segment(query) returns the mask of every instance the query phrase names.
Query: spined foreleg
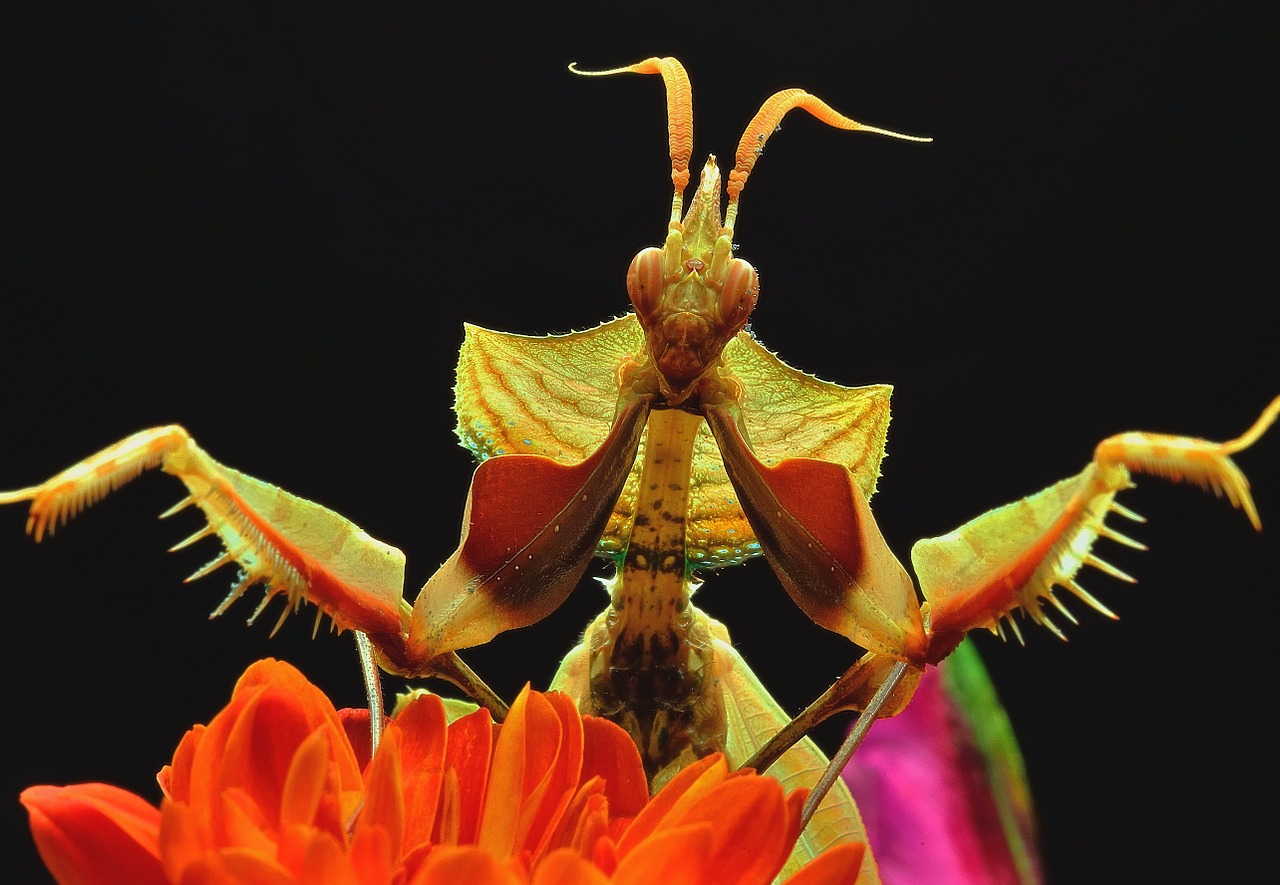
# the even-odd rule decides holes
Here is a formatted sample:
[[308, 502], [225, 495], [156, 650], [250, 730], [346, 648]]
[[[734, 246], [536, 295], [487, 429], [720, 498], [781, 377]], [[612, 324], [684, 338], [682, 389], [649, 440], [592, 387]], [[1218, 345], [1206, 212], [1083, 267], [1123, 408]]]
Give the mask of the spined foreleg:
[[208, 524], [170, 549], [179, 550], [215, 534], [224, 548], [221, 555], [189, 577], [191, 581], [234, 561], [242, 570], [229, 595], [213, 614], [220, 614], [251, 585], [262, 584], [267, 595], [250, 620], [257, 617], [271, 597], [283, 594], [287, 603], [276, 627], [305, 600], [313, 603], [341, 628], [361, 630], [381, 645], [385, 637], [400, 634], [407, 614], [402, 605], [404, 553], [367, 535], [360, 528], [334, 512], [218, 463], [199, 447], [183, 427], [172, 425], [141, 431], [85, 459], [39, 485], [0, 494], [0, 504], [31, 501], [27, 530], [38, 542], [87, 507], [148, 469], [156, 467], [181, 479], [190, 494], [162, 516], [168, 516], [193, 505], [202, 511]]
[[1154, 474], [1176, 481], [1188, 481], [1212, 490], [1243, 511], [1257, 530], [1262, 526], [1245, 477], [1231, 457], [1255, 443], [1280, 415], [1280, 400], [1277, 396], [1243, 435], [1222, 443], [1197, 438], [1145, 432], [1128, 432], [1106, 438], [1095, 448], [1094, 458], [1081, 473], [1021, 500], [992, 510], [940, 537], [920, 540], [912, 549], [911, 561], [926, 602], [924, 610], [930, 663], [943, 659], [969, 630], [982, 626], [999, 633], [1003, 622], [1018, 634], [1011, 613], [1020, 608], [1031, 620], [1063, 638], [1063, 632], [1050, 616], [1049, 605], [1070, 623], [1076, 620], [1053, 591], [1059, 586], [1108, 617], [1116, 617], [1077, 582], [1078, 573], [1086, 564], [1125, 581], [1134, 580], [1092, 553], [1099, 536], [1140, 550], [1145, 547], [1104, 521], [1112, 513], [1140, 522], [1141, 518], [1115, 501], [1118, 493], [1132, 486], [1132, 473]]
[[274, 596], [283, 596], [286, 603], [273, 631], [305, 601], [317, 605], [317, 626], [324, 615], [330, 616], [338, 628], [365, 634], [383, 666], [410, 667], [419, 675], [435, 675], [452, 682], [501, 716], [506, 707], [452, 652], [430, 662], [411, 661], [406, 654], [410, 609], [403, 597], [405, 557], [400, 550], [375, 539], [337, 513], [217, 462], [196, 444], [184, 427], [173, 425], [142, 430], [90, 456], [40, 484], [0, 494], [0, 504], [30, 502], [27, 530], [38, 542], [87, 507], [149, 469], [158, 468], [182, 480], [189, 495], [163, 515], [168, 516], [194, 505], [204, 514], [206, 525], [170, 549], [180, 550], [204, 538], [216, 535], [222, 546], [222, 553], [187, 579], [193, 580], [234, 562], [240, 570], [230, 592], [212, 614], [220, 615], [253, 584], [262, 585], [266, 596], [248, 620], [255, 620]]
[[[968, 631], [981, 626], [1000, 633], [1005, 623], [1020, 638], [1013, 612], [1021, 608], [1030, 619], [1065, 639], [1065, 634], [1050, 617], [1049, 605], [1073, 624], [1076, 619], [1053, 593], [1059, 586], [1107, 616], [1116, 616], [1077, 582], [1077, 574], [1086, 564], [1125, 581], [1134, 579], [1092, 553], [1093, 544], [1100, 536], [1139, 550], [1145, 547], [1104, 522], [1111, 512], [1138, 522], [1142, 519], [1115, 501], [1116, 494], [1132, 486], [1131, 473], [1149, 473], [1210, 488], [1244, 512], [1257, 530], [1262, 526], [1245, 477], [1231, 457], [1256, 442], [1280, 414], [1280, 400], [1277, 396], [1243, 435], [1225, 442], [1146, 432], [1121, 433], [1101, 441], [1092, 460], [1079, 474], [1014, 503], [993, 509], [943, 536], [919, 541], [912, 549], [912, 565], [924, 596], [925, 652], [919, 658], [868, 652], [822, 695], [754, 755], [748, 764], [765, 768], [808, 730], [838, 711], [875, 709], [875, 716], [892, 716], [907, 706], [925, 665], [938, 663], [954, 650]], [[902, 680], [876, 709], [878, 690], [895, 678]]]

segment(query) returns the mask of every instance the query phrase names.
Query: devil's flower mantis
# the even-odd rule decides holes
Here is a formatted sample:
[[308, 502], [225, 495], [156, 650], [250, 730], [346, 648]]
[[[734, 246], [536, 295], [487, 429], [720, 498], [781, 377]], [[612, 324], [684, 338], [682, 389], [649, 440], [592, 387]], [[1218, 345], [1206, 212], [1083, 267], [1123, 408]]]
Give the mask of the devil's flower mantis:
[[[666, 88], [673, 197], [665, 240], [636, 254], [625, 278], [634, 311], [584, 332], [537, 339], [468, 326], [456, 375], [457, 435], [481, 462], [471, 483], [458, 548], [411, 602], [404, 597], [405, 556], [330, 510], [216, 462], [177, 425], [142, 430], [32, 487], [0, 493], [0, 503], [30, 502], [29, 532], [38, 541], [89, 504], [151, 467], [182, 479], [189, 493], [170, 513], [194, 504], [208, 523], [173, 549], [216, 535], [225, 551], [192, 578], [234, 563], [240, 572], [218, 614], [255, 584], [286, 601], [279, 622], [306, 602], [361, 638], [372, 670], [448, 680], [501, 717], [506, 706], [457, 654], [544, 618], [566, 599], [596, 555], [614, 563], [608, 606], [565, 659], [551, 686], [570, 694], [582, 711], [613, 719], [634, 737], [655, 789], [691, 760], [722, 750], [732, 763], [767, 769], [788, 784], [811, 786], [829, 764], [805, 732], [838, 710], [865, 711], [859, 727], [903, 710], [924, 670], [946, 658], [972, 629], [1019, 630], [1016, 614], [1061, 635], [1065, 593], [1110, 614], [1078, 581], [1085, 565], [1127, 580], [1093, 551], [1098, 538], [1138, 548], [1107, 517], [1136, 518], [1115, 499], [1137, 472], [1191, 481], [1223, 495], [1259, 528], [1247, 481], [1231, 457], [1256, 441], [1280, 414], [1279, 397], [1237, 438], [1224, 443], [1135, 431], [1106, 438], [1080, 473], [912, 547], [913, 579], [884, 541], [870, 508], [885, 450], [891, 389], [886, 385], [847, 387], [821, 381], [778, 360], [745, 328], [761, 291], [756, 269], [735, 255], [740, 196], [766, 143], [786, 113], [799, 109], [836, 128], [927, 142], [860, 124], [798, 88], [769, 97], [745, 129], [727, 177], [710, 156], [686, 206], [693, 130], [690, 82], [676, 59], [656, 58], [597, 74], [660, 74]], [[733, 647], [726, 628], [691, 603], [701, 574], [765, 555], [790, 598], [814, 621], [865, 651], [827, 692], [793, 720], [783, 714]], [[856, 809], [832, 766], [813, 795], [808, 830], [792, 864], [834, 843], [863, 837]], [[865, 881], [875, 881], [874, 859], [867, 854]], [[371, 702], [381, 697], [371, 677]]]

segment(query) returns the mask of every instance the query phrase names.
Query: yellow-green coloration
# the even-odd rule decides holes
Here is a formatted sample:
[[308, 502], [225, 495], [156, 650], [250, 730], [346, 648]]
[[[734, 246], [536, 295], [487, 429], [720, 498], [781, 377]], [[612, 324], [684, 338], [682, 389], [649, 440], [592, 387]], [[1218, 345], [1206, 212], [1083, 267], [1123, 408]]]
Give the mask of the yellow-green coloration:
[[[620, 573], [620, 583], [610, 601], [617, 614], [614, 634], [616, 638], [615, 666], [621, 666], [621, 657], [636, 665], [660, 663], [675, 654], [679, 617], [688, 603], [685, 550], [685, 524], [694, 436], [702, 421], [701, 416], [671, 409], [656, 411], [650, 416], [648, 445], [641, 475], [638, 509]], [[663, 650], [650, 648], [651, 643], [640, 640], [656, 635]], [[623, 655], [621, 646], [647, 646]], [[669, 640], [657, 635], [665, 630], [673, 632]]]
[[619, 722], [633, 736], [643, 753], [651, 777], [690, 749], [695, 758], [722, 747], [722, 735], [706, 735], [694, 711], [703, 691], [712, 661], [711, 636], [695, 620], [690, 605], [691, 585], [686, 560], [685, 528], [693, 444], [702, 417], [669, 408], [651, 414], [633, 528], [619, 573], [612, 583], [611, 604], [604, 617], [607, 642], [590, 650], [590, 693], [597, 713]]
[[[458, 363], [455, 402], [458, 439], [481, 461], [499, 454], [537, 454], [568, 464], [582, 461], [602, 443], [613, 421], [619, 366], [645, 353], [644, 331], [633, 313], [584, 331], [552, 336], [524, 336], [467, 325]], [[890, 419], [891, 384], [848, 387], [821, 380], [781, 361], [744, 330], [725, 346], [721, 364], [743, 385], [742, 412], [756, 455], [767, 464], [789, 457], [818, 457], [847, 466], [868, 500], [876, 490]], [[762, 553], [723, 467], [720, 451], [704, 422], [694, 438], [687, 523], [687, 555], [691, 566], [710, 569], [739, 564]], [[597, 548], [598, 555], [620, 561], [631, 531], [646, 444], [642, 442], [640, 455]]]
[[762, 462], [807, 455], [837, 461], [848, 468], [865, 497], [874, 493], [888, 425], [890, 387], [848, 388], [820, 381], [784, 365], [743, 330], [759, 293], [755, 270], [733, 256], [730, 236], [721, 217], [721, 175], [713, 157], [706, 164], [684, 220], [672, 223], [663, 246], [640, 251], [626, 279], [636, 314], [572, 335], [532, 338], [468, 327], [459, 362], [455, 391], [459, 438], [481, 459], [513, 452], [539, 455], [569, 464], [580, 462], [599, 446], [612, 425], [619, 381], [656, 396], [639, 454], [596, 551], [617, 563], [609, 608], [586, 633], [585, 659], [555, 684], [577, 697], [583, 710], [615, 720], [633, 735], [655, 782], [694, 758], [725, 748], [725, 714], [716, 681], [710, 622], [689, 604], [694, 570], [740, 562], [761, 552], [700, 409], [703, 388], [732, 392]]

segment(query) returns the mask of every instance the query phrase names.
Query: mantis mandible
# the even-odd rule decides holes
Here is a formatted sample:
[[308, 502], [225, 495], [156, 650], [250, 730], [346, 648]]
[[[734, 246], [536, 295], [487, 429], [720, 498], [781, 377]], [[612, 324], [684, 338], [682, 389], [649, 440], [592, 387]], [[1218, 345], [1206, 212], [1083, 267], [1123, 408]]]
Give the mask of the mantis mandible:
[[[181, 426], [153, 427], [114, 444], [36, 486], [0, 493], [0, 503], [32, 502], [27, 530], [38, 541], [89, 504], [151, 467], [180, 478], [190, 493], [169, 514], [194, 504], [208, 524], [173, 550], [216, 535], [225, 551], [191, 579], [235, 562], [241, 571], [217, 615], [255, 584], [267, 590], [254, 619], [277, 594], [286, 597], [278, 625], [305, 602], [362, 637], [378, 666], [402, 676], [445, 678], [500, 716], [506, 706], [457, 654], [546, 617], [574, 590], [595, 555], [614, 562], [609, 605], [565, 659], [551, 686], [571, 694], [582, 711], [616, 720], [634, 737], [655, 789], [688, 761], [715, 751], [796, 784], [828, 763], [804, 733], [838, 710], [864, 710], [866, 723], [904, 708], [923, 669], [942, 660], [974, 628], [1018, 630], [1015, 611], [1061, 635], [1056, 617], [1075, 620], [1054, 592], [1059, 587], [1106, 615], [1111, 613], [1076, 580], [1085, 564], [1128, 580], [1091, 551], [1098, 537], [1140, 548], [1104, 520], [1135, 516], [1114, 500], [1138, 472], [1192, 481], [1224, 495], [1260, 527], [1245, 477], [1231, 459], [1258, 439], [1280, 414], [1278, 397], [1240, 437], [1224, 443], [1135, 431], [1105, 438], [1081, 473], [912, 547], [914, 580], [886, 545], [870, 509], [888, 431], [890, 386], [845, 387], [818, 380], [777, 360], [745, 328], [761, 291], [757, 271], [734, 253], [739, 199], [765, 144], [787, 112], [800, 108], [833, 127], [927, 142], [855, 122], [801, 89], [782, 90], [765, 101], [740, 140], [727, 182], [711, 156], [685, 209], [692, 144], [692, 91], [680, 62], [656, 58], [597, 74], [659, 74], [666, 87], [673, 196], [666, 240], [637, 254], [625, 276], [633, 312], [585, 332], [537, 339], [468, 327], [458, 364], [456, 407], [460, 440], [480, 459], [466, 503], [459, 547], [410, 603], [404, 596], [405, 556], [332, 511], [214, 461]], [[701, 572], [765, 555], [788, 594], [812, 620], [866, 650], [832, 688], [794, 720], [782, 714], [730, 643], [727, 629], [691, 604]], [[808, 851], [858, 835], [857, 813], [842, 784], [815, 791]]]

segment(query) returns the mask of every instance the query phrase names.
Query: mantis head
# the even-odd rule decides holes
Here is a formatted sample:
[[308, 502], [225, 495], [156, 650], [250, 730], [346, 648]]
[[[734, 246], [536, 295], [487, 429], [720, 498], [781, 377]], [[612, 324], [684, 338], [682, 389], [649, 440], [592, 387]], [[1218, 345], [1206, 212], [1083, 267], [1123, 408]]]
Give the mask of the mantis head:
[[759, 296], [758, 274], [749, 262], [732, 256], [731, 230], [723, 228], [720, 210], [720, 175], [714, 156], [708, 159], [684, 222], [671, 225], [664, 246], [642, 249], [631, 262], [626, 279], [628, 293], [646, 336], [649, 353], [659, 372], [664, 395], [675, 403], [685, 398], [695, 382], [717, 361], [723, 348], [746, 324]]
[[663, 246], [642, 249], [631, 262], [626, 278], [628, 293], [646, 337], [649, 356], [657, 370], [661, 391], [671, 406], [683, 404], [703, 376], [718, 363], [723, 348], [746, 326], [759, 295], [759, 277], [751, 263], [733, 256], [733, 235], [742, 189], [767, 140], [789, 110], [799, 107], [836, 128], [867, 131], [914, 141], [931, 141], [861, 124], [834, 111], [821, 100], [800, 89], [781, 90], [765, 101], [741, 137], [725, 190], [729, 205], [721, 216], [721, 175], [714, 155], [709, 156], [688, 209], [682, 220], [683, 195], [689, 180], [689, 161], [692, 151], [692, 92], [686, 72], [675, 58], [654, 58], [628, 66], [597, 72], [582, 71], [570, 64], [571, 72], [595, 77], [627, 72], [662, 75], [667, 90], [669, 142], [674, 193], [667, 236]]

